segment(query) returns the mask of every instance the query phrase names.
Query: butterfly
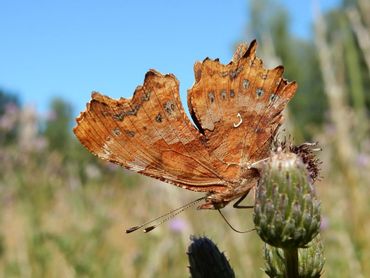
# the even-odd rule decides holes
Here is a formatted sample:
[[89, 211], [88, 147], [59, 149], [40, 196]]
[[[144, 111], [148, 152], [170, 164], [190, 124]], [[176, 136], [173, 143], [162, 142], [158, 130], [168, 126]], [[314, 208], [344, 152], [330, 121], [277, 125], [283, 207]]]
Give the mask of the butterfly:
[[262, 60], [256, 57], [257, 41], [252, 41], [249, 45], [241, 44], [237, 49], [230, 63], [223, 65], [218, 59], [214, 60], [207, 58], [194, 64], [195, 83], [188, 91], [188, 105], [193, 122], [188, 118], [181, 103], [179, 93], [179, 82], [173, 74], [162, 74], [152, 69], [146, 73], [143, 85], [137, 87], [131, 99], [120, 98], [116, 100], [96, 92], [92, 92], [92, 98], [85, 111], [79, 115], [74, 132], [81, 143], [91, 152], [100, 158], [109, 161], [136, 172], [174, 185], [189, 190], [206, 193], [199, 207], [201, 209], [220, 209], [232, 201], [244, 197], [257, 183], [259, 174], [248, 166], [269, 156], [270, 148], [279, 127], [282, 123], [282, 112], [298, 87], [295, 82], [289, 82], [283, 78], [284, 67], [279, 66], [269, 70], [264, 68]]

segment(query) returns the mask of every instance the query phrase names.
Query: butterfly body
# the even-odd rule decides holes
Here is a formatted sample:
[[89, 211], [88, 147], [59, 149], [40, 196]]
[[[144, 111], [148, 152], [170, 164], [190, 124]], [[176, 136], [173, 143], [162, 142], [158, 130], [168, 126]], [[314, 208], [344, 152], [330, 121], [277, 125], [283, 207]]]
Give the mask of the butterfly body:
[[224, 207], [232, 201], [242, 198], [245, 195], [250, 191], [250, 189], [256, 186], [258, 178], [258, 174], [257, 172], [253, 173], [250, 173], [250, 176], [246, 178], [241, 178], [239, 182], [230, 185], [224, 190], [220, 192], [210, 192], [208, 196], [205, 199], [205, 203], [202, 204], [197, 208], [202, 209], [220, 209]]
[[296, 82], [287, 82], [282, 76], [283, 70], [281, 66], [268, 70], [264, 68], [261, 60], [255, 56], [257, 42], [253, 41], [249, 46], [243, 44], [237, 50], [231, 62], [225, 66], [217, 60], [206, 59], [194, 65], [195, 83], [188, 93], [188, 104], [194, 124], [187, 118], [181, 103], [179, 93], [179, 83], [173, 74], [163, 75], [153, 69], [146, 73], [143, 85], [137, 87], [132, 98], [115, 100], [98, 93], [93, 93], [91, 101], [77, 119], [77, 125], [74, 129], [76, 136], [87, 149], [100, 158], [110, 161], [135, 172], [164, 181], [189, 190], [207, 193], [205, 201], [199, 208], [204, 209], [220, 209], [231, 201], [244, 195], [257, 184], [258, 172], [247, 167], [252, 163], [268, 156], [271, 143], [282, 121], [282, 111], [295, 92]]

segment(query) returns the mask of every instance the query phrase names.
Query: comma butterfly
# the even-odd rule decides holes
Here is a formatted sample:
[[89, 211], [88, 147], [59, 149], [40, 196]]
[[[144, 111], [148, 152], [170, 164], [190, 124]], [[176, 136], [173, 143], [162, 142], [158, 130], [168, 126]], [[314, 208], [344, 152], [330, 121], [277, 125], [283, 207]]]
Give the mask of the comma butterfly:
[[143, 85], [137, 87], [132, 98], [115, 100], [94, 92], [86, 110], [79, 115], [74, 132], [82, 144], [91, 152], [100, 158], [120, 165], [128, 169], [175, 185], [185, 189], [208, 193], [199, 209], [220, 209], [233, 200], [242, 197], [257, 184], [258, 172], [248, 167], [253, 163], [269, 156], [271, 144], [282, 121], [282, 111], [293, 96], [297, 88], [296, 82], [287, 82], [282, 76], [284, 68], [280, 66], [269, 70], [263, 67], [263, 62], [256, 55], [257, 42], [253, 41], [250, 45], [241, 44], [236, 51], [231, 62], [226, 65], [220, 63], [218, 59], [214, 60], [207, 58], [202, 62], [197, 62], [194, 67], [195, 83], [188, 93], [188, 104], [194, 125], [185, 114], [179, 95], [179, 82], [173, 74], [163, 75], [155, 70], [150, 70], [146, 73]]

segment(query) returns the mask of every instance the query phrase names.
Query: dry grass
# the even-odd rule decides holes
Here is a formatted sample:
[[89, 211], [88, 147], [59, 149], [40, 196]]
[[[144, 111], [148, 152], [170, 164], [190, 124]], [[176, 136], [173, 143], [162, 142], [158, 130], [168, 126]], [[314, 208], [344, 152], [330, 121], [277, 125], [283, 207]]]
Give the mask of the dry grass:
[[[186, 251], [191, 234], [206, 235], [218, 243], [220, 249], [225, 251], [238, 277], [263, 277], [262, 244], [256, 233], [238, 234], [232, 231], [215, 211], [198, 211], [190, 208], [184, 213], [148, 234], [141, 233], [125, 234], [125, 229], [162, 214], [196, 198], [200, 195], [146, 178], [137, 179], [137, 175], [118, 169], [111, 169], [102, 164], [94, 169], [98, 173], [84, 183], [78, 178], [77, 167], [66, 167], [56, 153], [45, 153], [41, 159], [35, 159], [34, 154], [21, 156], [13, 149], [2, 149], [6, 164], [2, 163], [1, 190], [1, 206], [0, 219], [2, 228], [0, 233], [1, 251], [0, 272], [2, 277], [188, 277]], [[361, 206], [363, 213], [369, 212], [367, 184], [358, 185], [362, 198], [354, 205], [348, 194], [352, 188], [345, 184], [339, 173], [329, 167], [333, 155], [330, 145], [325, 146], [321, 157], [324, 161], [323, 180], [317, 187], [322, 204], [324, 221], [323, 236], [327, 261], [325, 268], [325, 277], [366, 277], [361, 264], [361, 257], [366, 255], [353, 238], [353, 230], [350, 211], [355, 207]], [[225, 213], [230, 221], [237, 227], [244, 229], [252, 227], [251, 212], [244, 210], [236, 210], [230, 207], [225, 209]], [[364, 238], [370, 242], [370, 235], [366, 231], [370, 224], [367, 220], [361, 230]]]

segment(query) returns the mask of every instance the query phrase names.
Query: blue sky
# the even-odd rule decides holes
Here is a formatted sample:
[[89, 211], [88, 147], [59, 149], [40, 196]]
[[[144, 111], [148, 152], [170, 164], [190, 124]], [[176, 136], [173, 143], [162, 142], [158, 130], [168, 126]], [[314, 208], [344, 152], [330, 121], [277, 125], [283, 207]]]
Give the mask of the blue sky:
[[[0, 0], [0, 16], [0, 88], [20, 95], [22, 102], [34, 105], [42, 114], [46, 114], [49, 101], [56, 96], [60, 96], [73, 104], [76, 113], [82, 110], [89, 99], [91, 91], [96, 90], [112, 97], [130, 97], [136, 86], [142, 83], [146, 70], [154, 68], [163, 73], [174, 73], [180, 81], [180, 93], [185, 100], [186, 91], [193, 83], [193, 65], [196, 60], [202, 60], [206, 57], [219, 58], [225, 63], [231, 59], [233, 43], [242, 39], [253, 39], [245, 32], [248, 19], [248, 2], [244, 0], [197, 0], [177, 1], [173, 0], [139, 1], [108, 1], [84, 0], [44, 1], [40, 0], [28, 1]], [[278, 1], [288, 8], [292, 21], [291, 29], [296, 35], [308, 38], [311, 34], [312, 10], [312, 1], [290, 1]], [[339, 0], [320, 0], [320, 6], [325, 10], [338, 4]]]

